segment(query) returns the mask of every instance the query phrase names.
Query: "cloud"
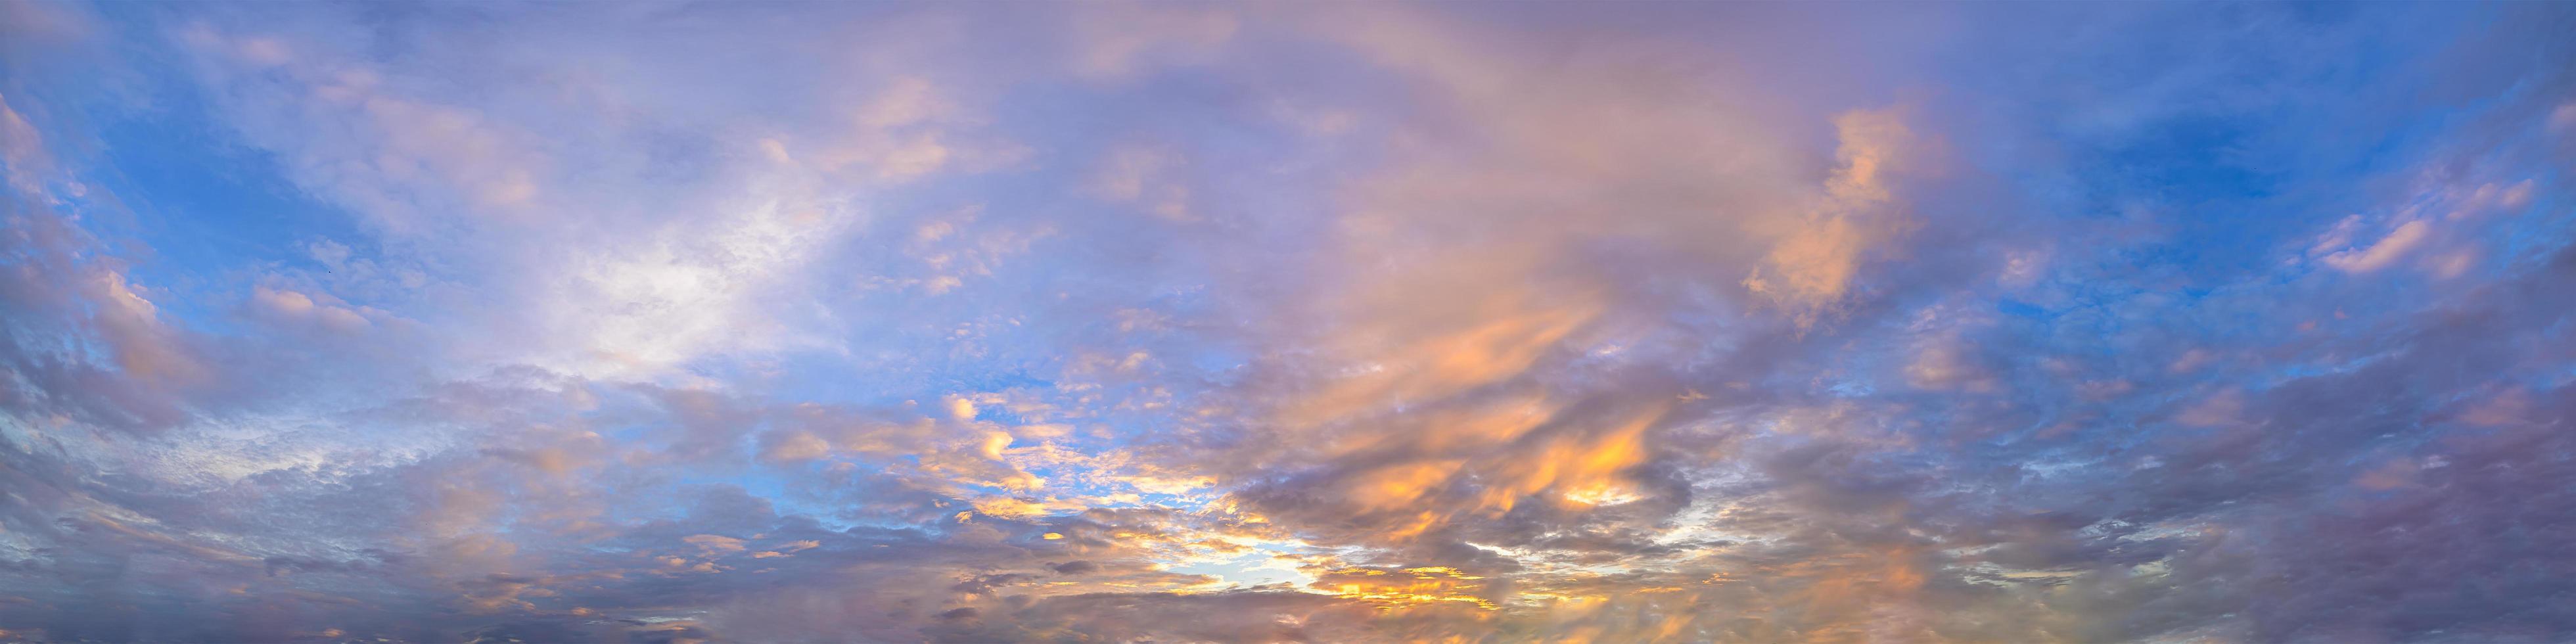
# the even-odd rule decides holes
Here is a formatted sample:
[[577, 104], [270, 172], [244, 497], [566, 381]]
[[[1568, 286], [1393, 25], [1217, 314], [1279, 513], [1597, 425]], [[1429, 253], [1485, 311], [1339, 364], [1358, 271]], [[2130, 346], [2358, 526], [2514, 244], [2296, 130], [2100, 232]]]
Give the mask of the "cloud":
[[335, 332], [350, 333], [361, 331], [371, 326], [372, 322], [363, 314], [352, 308], [318, 303], [308, 295], [297, 291], [258, 287], [252, 293], [251, 302], [265, 314], [293, 322], [315, 324]]
[[2557, 7], [2424, 5], [2031, 12], [1968, 7], [1512, 6], [427, 6], [392, 12], [326, 5], [192, 6], [91, 16], [75, 5], [4, 4], [6, 223], [0, 244], [0, 640], [1693, 641], [2552, 640], [2576, 629], [2563, 597], [2569, 414], [2564, 329], [2576, 272], [2549, 123], [2568, 96]]
[[2424, 221], [2408, 221], [2391, 230], [2383, 237], [2364, 247], [2337, 251], [2323, 257], [2322, 261], [2339, 270], [2355, 273], [2366, 273], [2381, 269], [2403, 257], [2424, 241], [2429, 229]]
[[1164, 177], [1172, 167], [1181, 164], [1173, 153], [1140, 146], [1117, 148], [1101, 163], [1101, 167], [1094, 176], [1092, 189], [1104, 198], [1139, 205], [1152, 215], [1176, 222], [1187, 222], [1196, 220], [1190, 209], [1190, 192], [1186, 186], [1174, 183]]
[[1834, 120], [1841, 140], [1835, 154], [1840, 164], [1826, 184], [1824, 204], [1808, 214], [1775, 244], [1761, 266], [1743, 281], [1746, 288], [1790, 309], [1802, 325], [1812, 324], [1821, 312], [1838, 303], [1854, 279], [1865, 254], [1891, 236], [1902, 233], [1909, 224], [1897, 213], [1886, 212], [1891, 198], [1891, 178], [1917, 143], [1897, 110], [1847, 112]]
[[0, 162], [5, 162], [8, 167], [7, 179], [11, 188], [21, 195], [35, 195], [43, 193], [46, 174], [54, 170], [50, 152], [46, 148], [41, 134], [0, 95], [0, 133], [6, 133], [6, 143], [0, 143]]

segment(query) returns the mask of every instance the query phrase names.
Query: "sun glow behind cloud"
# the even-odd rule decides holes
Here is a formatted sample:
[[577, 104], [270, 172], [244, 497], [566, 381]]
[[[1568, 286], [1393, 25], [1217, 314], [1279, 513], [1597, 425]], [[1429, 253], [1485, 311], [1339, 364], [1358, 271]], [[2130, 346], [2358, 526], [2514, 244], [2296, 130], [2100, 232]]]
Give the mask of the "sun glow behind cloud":
[[0, 4], [0, 218], [0, 640], [939, 641], [1652, 641], [2561, 640], [2576, 632], [2555, 540], [2576, 515], [2570, 386], [2576, 83], [2562, 5], [2241, 6], [2070, 11], [1974, 6], [1079, 4], [520, 5]]

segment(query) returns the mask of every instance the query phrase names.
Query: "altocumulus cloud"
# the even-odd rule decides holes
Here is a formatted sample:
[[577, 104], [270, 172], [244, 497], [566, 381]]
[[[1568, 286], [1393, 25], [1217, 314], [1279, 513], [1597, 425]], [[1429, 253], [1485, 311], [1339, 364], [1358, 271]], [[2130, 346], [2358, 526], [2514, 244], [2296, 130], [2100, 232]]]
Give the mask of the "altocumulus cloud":
[[1244, 4], [85, 4], [7, 1], [0, 25], [0, 641], [2560, 641], [2576, 635], [2576, 342], [2575, 11], [2564, 5], [1909, 6]]

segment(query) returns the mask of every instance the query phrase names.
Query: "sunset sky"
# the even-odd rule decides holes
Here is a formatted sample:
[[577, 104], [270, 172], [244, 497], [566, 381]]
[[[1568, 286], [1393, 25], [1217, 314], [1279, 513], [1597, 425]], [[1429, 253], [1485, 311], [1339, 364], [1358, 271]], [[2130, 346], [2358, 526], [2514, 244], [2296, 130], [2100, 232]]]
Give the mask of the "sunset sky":
[[2576, 639], [2576, 4], [874, 3], [0, 3], [0, 641], [375, 641], [2526, 642]]

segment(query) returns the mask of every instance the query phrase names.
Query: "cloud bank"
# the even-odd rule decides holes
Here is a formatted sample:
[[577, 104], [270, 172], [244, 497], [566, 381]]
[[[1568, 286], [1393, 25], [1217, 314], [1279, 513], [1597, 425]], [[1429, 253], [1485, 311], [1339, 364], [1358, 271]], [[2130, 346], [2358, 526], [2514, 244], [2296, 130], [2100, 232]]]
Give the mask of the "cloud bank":
[[2575, 127], [2576, 12], [2552, 4], [2163, 7], [1626, 5], [96, 4], [5, 2], [0, 23], [0, 641], [2554, 641], [2576, 637], [2576, 434]]

